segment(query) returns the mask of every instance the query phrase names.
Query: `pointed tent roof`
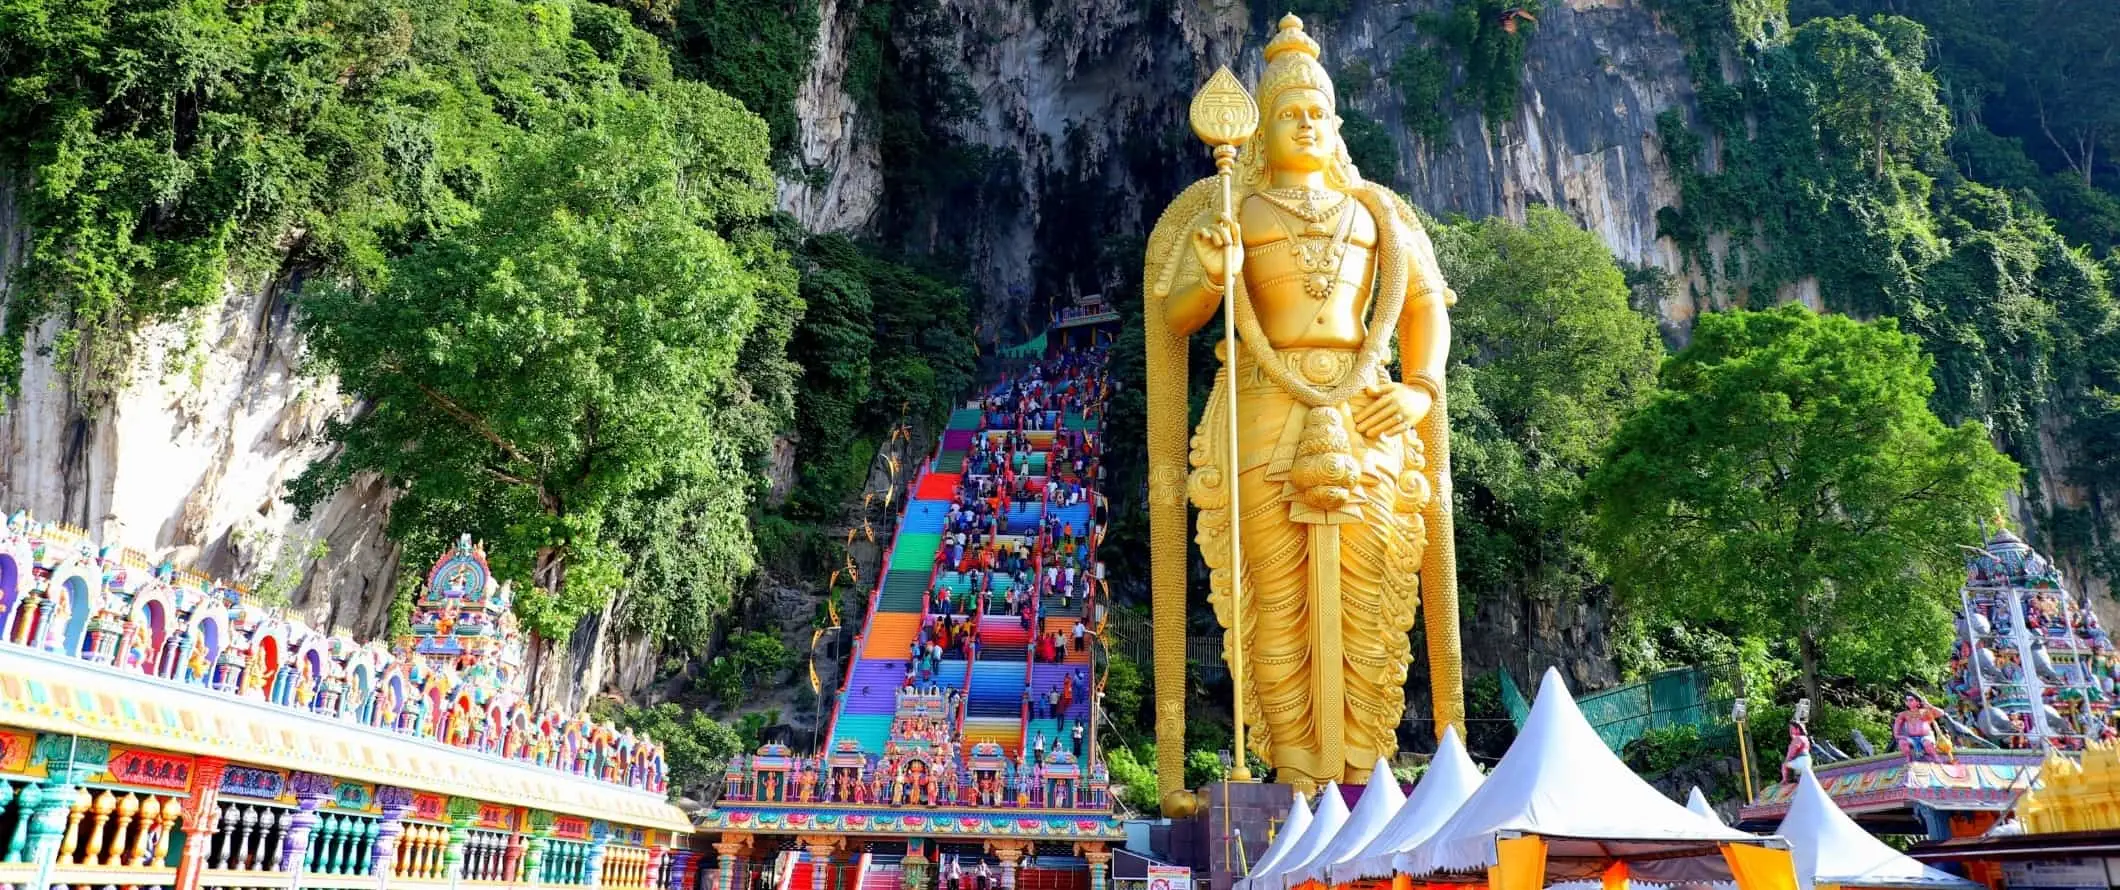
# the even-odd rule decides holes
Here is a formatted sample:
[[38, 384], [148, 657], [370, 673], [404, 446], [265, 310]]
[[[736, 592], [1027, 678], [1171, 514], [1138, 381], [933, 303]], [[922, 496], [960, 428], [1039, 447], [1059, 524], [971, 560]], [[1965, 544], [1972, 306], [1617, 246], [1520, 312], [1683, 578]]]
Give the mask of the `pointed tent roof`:
[[1668, 883], [1730, 879], [1719, 849], [1722, 843], [1764, 843], [1768, 841], [1692, 813], [1638, 778], [1610, 751], [1581, 714], [1556, 670], [1548, 669], [1516, 741], [1484, 783], [1435, 834], [1397, 862], [1401, 868], [1416, 879], [1483, 871], [1496, 862], [1498, 839], [1533, 834], [1547, 839], [1548, 882], [1598, 877], [1612, 860], [1631, 860], [1638, 880]]
[[1269, 869], [1255, 869], [1251, 874], [1249, 887], [1261, 890], [1278, 890], [1283, 887], [1283, 876], [1297, 872], [1312, 862], [1344, 825], [1350, 813], [1336, 783], [1330, 783], [1318, 793], [1318, 805], [1305, 835], [1291, 846], [1287, 855]]
[[[1287, 814], [1282, 823], [1281, 829], [1258, 862], [1251, 870], [1253, 874], [1263, 874], [1268, 870], [1276, 867], [1280, 861], [1285, 858], [1289, 850], [1299, 843], [1313, 820], [1309, 804], [1304, 794], [1297, 792], [1293, 797]], [[1246, 885], [1249, 881], [1239, 881], [1239, 886]]]
[[1439, 828], [1478, 787], [1484, 778], [1468, 755], [1453, 726], [1447, 730], [1427, 768], [1407, 802], [1369, 844], [1343, 866], [1335, 867], [1334, 876], [1337, 882], [1388, 877], [1394, 873], [1393, 859], [1425, 840]]
[[1384, 757], [1379, 757], [1372, 768], [1367, 786], [1345, 824], [1308, 866], [1288, 872], [1285, 876], [1287, 884], [1294, 885], [1310, 880], [1331, 885], [1328, 872], [1336, 872], [1347, 861], [1360, 853], [1406, 804], [1406, 798], [1398, 786], [1398, 781]]
[[1723, 822], [1719, 814], [1710, 806], [1703, 793], [1697, 785], [1690, 790], [1686, 804], [1687, 809], [1699, 815], [1716, 820], [1719, 824]]
[[1816, 883], [1865, 888], [1934, 888], [1938, 890], [1972, 890], [1978, 885], [1925, 865], [1891, 848], [1862, 829], [1834, 803], [1808, 769], [1802, 769], [1786, 815], [1776, 831], [1790, 842], [1798, 882], [1802, 890], [1811, 890]]

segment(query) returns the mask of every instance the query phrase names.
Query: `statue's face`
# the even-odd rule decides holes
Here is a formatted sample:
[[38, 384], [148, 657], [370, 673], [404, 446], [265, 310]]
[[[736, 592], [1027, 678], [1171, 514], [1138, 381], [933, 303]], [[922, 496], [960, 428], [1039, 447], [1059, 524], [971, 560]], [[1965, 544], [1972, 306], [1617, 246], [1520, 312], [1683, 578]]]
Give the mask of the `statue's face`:
[[1304, 88], [1285, 90], [1277, 96], [1265, 125], [1266, 159], [1269, 165], [1277, 169], [1311, 172], [1325, 169], [1334, 157], [1338, 147], [1338, 120], [1329, 97], [1320, 90]]

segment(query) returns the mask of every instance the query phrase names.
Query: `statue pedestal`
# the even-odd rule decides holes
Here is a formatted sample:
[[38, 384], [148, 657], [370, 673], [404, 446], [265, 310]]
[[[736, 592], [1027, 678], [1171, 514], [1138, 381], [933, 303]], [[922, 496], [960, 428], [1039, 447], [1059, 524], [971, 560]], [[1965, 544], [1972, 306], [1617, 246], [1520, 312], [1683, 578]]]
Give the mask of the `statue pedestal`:
[[1184, 820], [1173, 820], [1167, 843], [1156, 850], [1175, 863], [1194, 868], [1195, 890], [1229, 890], [1265, 852], [1287, 811], [1293, 796], [1293, 787], [1283, 784], [1241, 783], [1223, 782], [1204, 788], [1202, 811]]

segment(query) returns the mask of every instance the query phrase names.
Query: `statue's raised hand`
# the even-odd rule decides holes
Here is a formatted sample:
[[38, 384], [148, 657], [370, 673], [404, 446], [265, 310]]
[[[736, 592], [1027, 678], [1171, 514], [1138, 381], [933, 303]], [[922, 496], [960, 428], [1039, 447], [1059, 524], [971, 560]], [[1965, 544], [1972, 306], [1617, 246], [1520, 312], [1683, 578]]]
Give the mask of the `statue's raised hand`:
[[1233, 271], [1241, 271], [1243, 252], [1241, 229], [1237, 221], [1228, 214], [1221, 214], [1214, 222], [1197, 230], [1194, 235], [1193, 250], [1201, 265], [1206, 281], [1210, 287], [1219, 289], [1227, 286], [1229, 274]]

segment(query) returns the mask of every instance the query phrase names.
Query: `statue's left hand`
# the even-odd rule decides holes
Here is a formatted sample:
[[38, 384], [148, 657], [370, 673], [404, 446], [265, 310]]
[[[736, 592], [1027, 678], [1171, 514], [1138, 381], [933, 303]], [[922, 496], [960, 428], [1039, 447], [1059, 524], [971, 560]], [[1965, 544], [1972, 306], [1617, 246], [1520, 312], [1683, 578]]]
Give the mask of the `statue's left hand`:
[[1386, 382], [1371, 386], [1366, 390], [1375, 399], [1357, 414], [1355, 420], [1357, 431], [1366, 438], [1374, 439], [1409, 431], [1423, 419], [1432, 407], [1432, 398], [1425, 389], [1394, 382]]

